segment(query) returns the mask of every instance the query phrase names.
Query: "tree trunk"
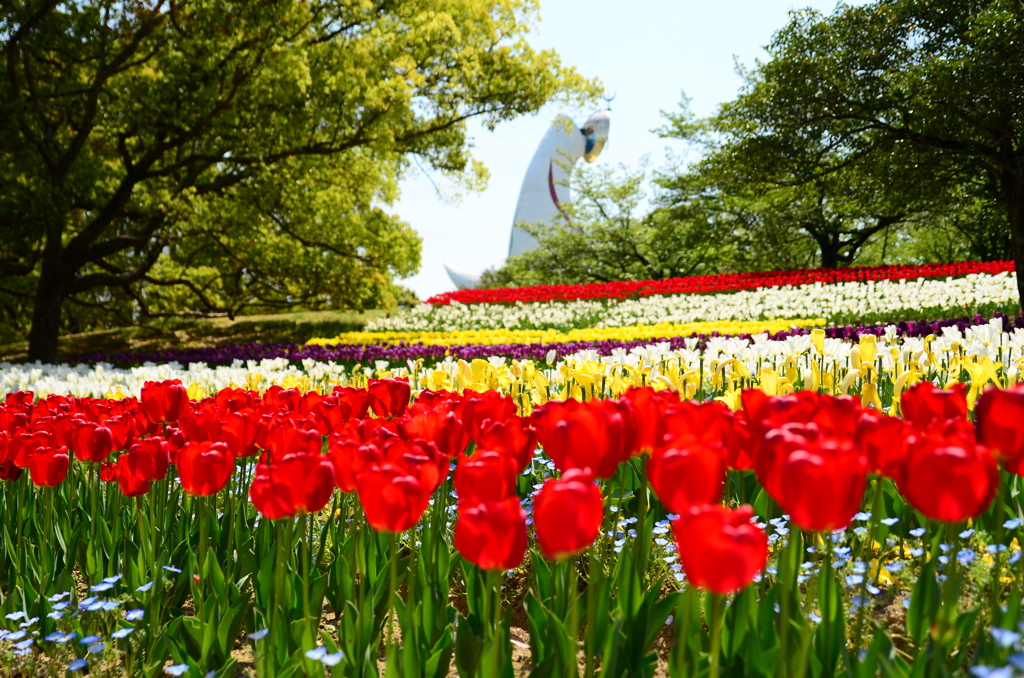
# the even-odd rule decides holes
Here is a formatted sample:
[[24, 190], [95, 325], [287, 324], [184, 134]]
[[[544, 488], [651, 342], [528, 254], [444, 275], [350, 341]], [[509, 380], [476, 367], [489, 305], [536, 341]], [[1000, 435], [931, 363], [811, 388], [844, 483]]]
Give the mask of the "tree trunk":
[[1004, 172], [1002, 179], [1005, 200], [1010, 224], [1013, 255], [1017, 278], [1017, 285], [1019, 297], [1019, 305], [1024, 312], [1024, 176], [1009, 172]]
[[61, 265], [59, 258], [45, 257], [34, 301], [32, 326], [29, 335], [29, 347], [28, 360], [52, 364], [56, 362], [63, 303], [68, 294], [70, 284], [74, 276], [74, 272]]

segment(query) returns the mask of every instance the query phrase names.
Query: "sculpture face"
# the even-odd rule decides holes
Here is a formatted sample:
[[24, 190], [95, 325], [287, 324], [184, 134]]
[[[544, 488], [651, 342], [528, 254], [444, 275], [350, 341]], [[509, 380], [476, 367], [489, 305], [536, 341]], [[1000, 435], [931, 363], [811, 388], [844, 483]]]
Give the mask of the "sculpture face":
[[583, 157], [588, 162], [593, 162], [598, 157], [607, 141], [610, 127], [610, 111], [600, 111], [593, 114], [586, 122], [580, 130], [585, 139], [585, 150]]

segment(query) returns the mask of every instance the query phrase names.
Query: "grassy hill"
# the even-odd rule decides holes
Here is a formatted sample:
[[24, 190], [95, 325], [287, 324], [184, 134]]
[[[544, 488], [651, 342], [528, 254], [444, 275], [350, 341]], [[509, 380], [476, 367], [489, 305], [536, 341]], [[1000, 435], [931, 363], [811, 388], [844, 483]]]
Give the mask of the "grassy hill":
[[[160, 326], [119, 328], [62, 336], [59, 345], [59, 360], [64, 361], [71, 357], [97, 353], [137, 351], [145, 352], [171, 348], [209, 347], [250, 342], [302, 343], [316, 336], [331, 336], [340, 332], [360, 330], [371, 320], [395, 311], [370, 310], [365, 312], [343, 311], [300, 312], [268, 315], [239, 316], [232, 320], [225, 318], [190, 320], [179, 320]], [[0, 361], [19, 362], [27, 360], [28, 342], [0, 345]]]

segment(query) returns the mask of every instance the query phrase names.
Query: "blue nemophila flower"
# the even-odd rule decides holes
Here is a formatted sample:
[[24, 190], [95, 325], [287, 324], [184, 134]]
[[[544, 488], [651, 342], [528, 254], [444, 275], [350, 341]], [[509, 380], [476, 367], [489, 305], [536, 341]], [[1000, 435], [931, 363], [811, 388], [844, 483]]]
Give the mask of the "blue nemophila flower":
[[145, 592], [149, 590], [154, 586], [154, 582], [151, 581], [147, 583], [140, 586], [136, 589], [136, 592]]
[[20, 611], [12, 613], [6, 615], [6, 618], [9, 620], [15, 621], [26, 617], [26, 613], [23, 611]]
[[310, 659], [315, 661], [319, 661], [327, 652], [327, 648], [323, 646], [320, 646], [312, 650], [305, 652], [305, 656]]
[[328, 667], [332, 667], [337, 665], [342, 659], [344, 655], [343, 652], [340, 651], [332, 654], [326, 654], [320, 659], [321, 663]]
[[65, 612], [63, 611], [54, 611], [46, 615], [47, 617], [52, 619], [57, 620], [64, 616]]
[[846, 582], [847, 586], [856, 586], [862, 584], [864, 581], [864, 577], [859, 574], [851, 574], [846, 577]]
[[34, 638], [29, 638], [15, 644], [14, 647], [19, 650], [25, 650], [31, 647], [34, 642]]
[[182, 572], [182, 570], [172, 566], [164, 565], [163, 569], [173, 573], [177, 574]]
[[26, 628], [31, 626], [36, 623], [39, 619], [39, 617], [34, 617], [27, 620], [19, 625], [20, 628]]
[[937, 582], [944, 583], [948, 578], [948, 576], [944, 574], [937, 574], [935, 578]]
[[1000, 667], [991, 667], [980, 665], [970, 668], [970, 674], [976, 678], [1013, 678], [1014, 673], [1012, 667], [1008, 666]]
[[1019, 550], [1013, 553], [1008, 560], [1009, 564], [1015, 564], [1021, 557], [1022, 552]]
[[1004, 552], [1007, 550], [1007, 546], [1002, 544], [990, 544], [986, 546], [986, 551], [994, 556], [998, 553]]
[[90, 591], [95, 592], [101, 592], [109, 590], [114, 588], [114, 584], [104, 581], [90, 587]]
[[7, 634], [5, 639], [9, 641], [15, 641], [19, 640], [23, 638], [27, 635], [27, 632], [23, 630], [19, 631], [13, 632]]
[[853, 532], [857, 535], [863, 537], [868, 535], [868, 529], [862, 526], [860, 526], [853, 529]]
[[945, 553], [950, 551], [953, 547], [953, 544], [944, 543], [940, 543], [939, 545], [941, 550]]
[[942, 555], [938, 556], [938, 561], [942, 564], [944, 565], [949, 563], [949, 556], [945, 555]]
[[104, 601], [100, 607], [105, 611], [111, 611], [119, 607], [120, 607], [121, 603], [116, 601]]
[[189, 668], [188, 664], [179, 664], [174, 666], [165, 667], [164, 672], [169, 675], [177, 677], [182, 675], [187, 672]]
[[872, 517], [872, 513], [868, 512], [859, 512], [853, 516], [853, 521], [868, 521]]
[[881, 589], [873, 585], [869, 584], [866, 587], [867, 591], [873, 595], [878, 595], [881, 591]]
[[98, 598], [97, 596], [91, 596], [79, 601], [79, 608], [86, 608], [90, 605], [94, 603]]
[[973, 528], [969, 528], [959, 533], [959, 537], [963, 539], [968, 539], [975, 534], [975, 530]]
[[113, 584], [122, 579], [123, 575], [116, 575], [104, 578], [102, 581], [108, 583]]
[[96, 601], [88, 606], [85, 610], [92, 612], [98, 611], [105, 608], [103, 607], [107, 601]]
[[996, 644], [1005, 649], [1011, 647], [1021, 640], [1021, 634], [1013, 631], [992, 626], [989, 630], [992, 637]]
[[62, 600], [65, 598], [70, 596], [70, 592], [62, 592], [49, 597], [48, 600], [49, 602], [54, 603]]
[[90, 645], [87, 649], [87, 653], [92, 654], [97, 654], [102, 651], [105, 647], [105, 643], [97, 643]]
[[133, 609], [125, 612], [125, 619], [128, 621], [136, 621], [143, 618], [145, 615], [145, 611], [141, 609]]
[[910, 530], [909, 533], [910, 535], [918, 538], [924, 535], [926, 531], [924, 527], [920, 527]]
[[84, 659], [80, 658], [73, 661], [68, 665], [67, 670], [74, 672], [80, 671], [88, 666], [88, 662]]
[[960, 550], [957, 555], [957, 559], [960, 563], [964, 565], [968, 565], [972, 563], [975, 559], [975, 552], [972, 550]]
[[54, 642], [61, 644], [65, 643], [77, 637], [77, 632], [71, 632], [64, 635], [59, 639], [55, 640]]
[[79, 640], [79, 644], [83, 644], [90, 645], [95, 643], [102, 639], [97, 635], [89, 635]]
[[884, 567], [891, 572], [899, 571], [904, 566], [900, 561], [895, 561], [891, 563], [884, 566]]
[[49, 642], [55, 642], [64, 637], [62, 633], [58, 631], [47, 635], [43, 639]]
[[914, 557], [919, 557], [923, 555], [924, 553], [924, 549], [919, 547], [920, 548], [916, 548], [909, 551], [910, 555]]
[[248, 638], [254, 641], [261, 640], [269, 634], [269, 629], [265, 628], [254, 632], [247, 635]]
[[1020, 527], [1022, 521], [1018, 518], [1014, 518], [1008, 520], [1003, 523], [1003, 527], [1006, 529], [1015, 529]]
[[880, 522], [890, 527], [894, 525], [899, 522], [899, 518], [895, 517], [890, 518], [886, 518], [881, 520]]
[[1024, 671], [1024, 653], [1013, 653], [1008, 658], [1008, 662], [1016, 668], [1020, 670]]
[[56, 610], [63, 610], [70, 605], [70, 601], [64, 601], [62, 602], [54, 603], [53, 608]]
[[121, 639], [126, 637], [134, 631], [135, 628], [129, 627], [119, 629], [111, 634], [111, 638]]
[[910, 599], [905, 599], [902, 601], [902, 605], [905, 609], [909, 609], [911, 603]]

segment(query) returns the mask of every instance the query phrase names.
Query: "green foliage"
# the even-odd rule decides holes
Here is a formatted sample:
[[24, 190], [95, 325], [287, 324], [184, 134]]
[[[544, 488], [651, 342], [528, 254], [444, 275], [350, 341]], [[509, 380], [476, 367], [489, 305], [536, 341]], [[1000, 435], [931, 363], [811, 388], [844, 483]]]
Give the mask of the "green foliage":
[[648, 210], [648, 197], [644, 185], [648, 174], [646, 160], [636, 171], [622, 166], [617, 169], [577, 167], [572, 174], [573, 201], [564, 206], [567, 221], [560, 219], [552, 224], [521, 224], [524, 228], [538, 239], [538, 246], [522, 255], [510, 257], [501, 268], [484, 272], [483, 283], [490, 286], [549, 284], [569, 284], [639, 279], [661, 279], [716, 271], [732, 250], [730, 226], [712, 219], [713, 204], [695, 176], [681, 178], [690, 181], [691, 194], [661, 209]]
[[[53, 358], [58, 332], [171, 315], [226, 315], [283, 308], [360, 308], [394, 305], [392, 278], [410, 275], [419, 265], [419, 237], [387, 208], [397, 195], [397, 182], [411, 155], [452, 176], [471, 170], [464, 183], [474, 185], [485, 174], [470, 160], [465, 121], [475, 115], [488, 127], [537, 109], [556, 96], [577, 102], [596, 93], [595, 85], [561, 65], [554, 52], [533, 50], [525, 41], [538, 7], [532, 0], [417, 0], [401, 3], [274, 0], [263, 4], [205, 0], [166, 5], [98, 0], [67, 4], [32, 1], [5, 4], [0, 14], [0, 229], [0, 309], [5, 325], [30, 336], [34, 358]], [[60, 315], [64, 300], [71, 301], [70, 313]]]

